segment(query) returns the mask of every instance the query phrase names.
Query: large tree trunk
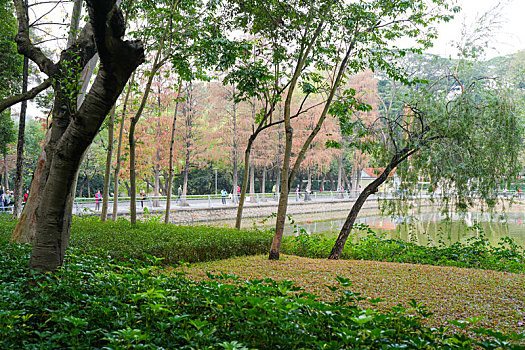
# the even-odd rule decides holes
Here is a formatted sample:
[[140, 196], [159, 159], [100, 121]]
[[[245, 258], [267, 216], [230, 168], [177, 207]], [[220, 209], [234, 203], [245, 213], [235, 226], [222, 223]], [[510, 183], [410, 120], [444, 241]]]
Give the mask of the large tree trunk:
[[[11, 238], [12, 241], [28, 243], [32, 243], [36, 234], [37, 220], [36, 211], [40, 205], [42, 191], [48, 176], [49, 165], [46, 161], [46, 149], [53, 149], [53, 145], [62, 134], [68, 124], [68, 117], [63, 115], [68, 110], [63, 108], [64, 98], [60, 96], [60, 91], [55, 90], [56, 95], [53, 110], [53, 120], [56, 120], [56, 127], [52, 130], [49, 125], [42, 147], [30, 187], [30, 194], [23, 211]], [[95, 43], [93, 39], [93, 28], [89, 22], [79, 34], [78, 45], [74, 46], [81, 16], [78, 10], [82, 5], [82, 0], [75, 0], [67, 45], [68, 49], [61, 54], [61, 62], [71, 61], [71, 56], [81, 57], [81, 65], [92, 61], [96, 55]], [[57, 71], [60, 63], [55, 65], [47, 58], [34, 53], [32, 44], [29, 39], [29, 30], [27, 13], [21, 2], [15, 1], [17, 12], [19, 31], [17, 38], [18, 51], [29, 57], [50, 77], [46, 81], [56, 80], [60, 76]], [[83, 69], [81, 80], [82, 84], [81, 91], [86, 91], [93, 70]], [[81, 105], [82, 100], [79, 95], [75, 109]], [[72, 209], [73, 199], [67, 202], [72, 206], [66, 210], [71, 213]], [[70, 195], [74, 198], [75, 192]], [[24, 15], [20, 16], [23, 10]]]
[[101, 220], [102, 222], [106, 221], [108, 208], [109, 194], [109, 189], [111, 170], [111, 166], [113, 153], [114, 133], [114, 125], [116, 109], [116, 106], [114, 105], [111, 110], [110, 115], [108, 126], [108, 148], [107, 153], [105, 173], [104, 180], [103, 199], [102, 203]]
[[[13, 218], [17, 218], [20, 216], [22, 200], [23, 200], [23, 168], [25, 133], [25, 129], [27, 105], [27, 100], [24, 100], [21, 104], [19, 123], [16, 164], [16, 175], [15, 177]], [[28, 85], [28, 57], [24, 55], [23, 68], [23, 72], [22, 93], [26, 93]]]
[[170, 210], [171, 202], [171, 196], [173, 183], [174, 165], [174, 153], [175, 133], [175, 129], [179, 104], [182, 85], [182, 79], [179, 79], [179, 84], [174, 114], [172, 126], [170, 142], [169, 165], [169, 174], [167, 182], [167, 194], [165, 214], [165, 224], [169, 223]]
[[[91, 0], [87, 3], [93, 32], [91, 37], [95, 40], [101, 63], [98, 74], [92, 87], [80, 109], [76, 112], [76, 108], [71, 108], [71, 102], [55, 85], [55, 109], [62, 109], [62, 114], [54, 113], [57, 117], [53, 121], [51, 141], [46, 148], [48, 171], [41, 197], [46, 199], [45, 205], [40, 205], [37, 210], [37, 230], [30, 261], [30, 269], [38, 271], [53, 271], [63, 263], [66, 248], [68, 244], [71, 219], [71, 208], [76, 178], [82, 157], [94, 138], [106, 116], [118, 97], [131, 74], [144, 59], [144, 52], [140, 43], [121, 40], [124, 30], [122, 16], [113, 2]], [[76, 118], [70, 118], [74, 112]], [[61, 76], [59, 80], [67, 77]]]

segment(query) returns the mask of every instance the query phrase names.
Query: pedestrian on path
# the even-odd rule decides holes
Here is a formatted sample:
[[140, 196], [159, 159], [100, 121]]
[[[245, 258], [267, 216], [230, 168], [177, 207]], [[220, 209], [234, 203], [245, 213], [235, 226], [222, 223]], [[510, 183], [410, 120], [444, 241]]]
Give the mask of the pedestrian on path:
[[226, 198], [227, 194], [228, 194], [226, 190], [222, 189], [221, 192], [221, 197], [223, 206], [224, 205], [226, 205]]
[[179, 203], [181, 201], [182, 191], [183, 193], [182, 186], [183, 185], [179, 185], [178, 190], [178, 196], [176, 200], [176, 203]]
[[100, 209], [100, 201], [102, 197], [101, 193], [99, 192], [101, 191], [97, 191], [95, 195], [95, 211], [101, 210]]

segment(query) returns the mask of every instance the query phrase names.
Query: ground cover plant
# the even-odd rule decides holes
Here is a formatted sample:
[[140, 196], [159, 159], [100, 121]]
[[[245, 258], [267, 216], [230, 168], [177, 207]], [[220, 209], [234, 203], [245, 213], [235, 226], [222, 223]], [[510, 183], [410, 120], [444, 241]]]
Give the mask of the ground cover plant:
[[[370, 260], [424, 264], [440, 266], [450, 266], [485, 269], [519, 273], [525, 273], [525, 249], [516, 244], [511, 238], [507, 237], [501, 239], [497, 246], [491, 245], [478, 226], [479, 236], [468, 239], [466, 243], [456, 242], [449, 246], [440, 241], [433, 245], [422, 246], [417, 244], [396, 239], [385, 239], [383, 235], [378, 235], [365, 225], [359, 225], [355, 229], [368, 231], [369, 235], [354, 242], [348, 241], [340, 259]], [[322, 234], [309, 234], [302, 232], [295, 236], [287, 236], [283, 244], [283, 251], [289, 254], [313, 258], [327, 258], [336, 241], [336, 237], [328, 237]]]
[[410, 307], [412, 298], [425, 305], [432, 314], [424, 320], [424, 324], [431, 327], [439, 327], [455, 320], [477, 320], [480, 326], [499, 329], [504, 332], [516, 332], [525, 336], [525, 275], [485, 270], [373, 261], [314, 259], [286, 255], [282, 261], [276, 262], [268, 261], [264, 255], [211, 262], [194, 264], [177, 268], [177, 270], [186, 272], [188, 278], [198, 281], [208, 279], [208, 274], [221, 273], [235, 275], [241, 280], [248, 280], [265, 276], [278, 280], [292, 281], [296, 285], [326, 301], [333, 301], [337, 299], [337, 293], [333, 293], [327, 286], [334, 286], [334, 276], [339, 276], [348, 280], [351, 284], [351, 290], [356, 293], [360, 293], [367, 298], [358, 302], [361, 307], [387, 310], [399, 306]]
[[231, 277], [223, 275], [208, 275], [210, 281], [192, 282], [177, 274], [169, 275], [162, 273], [164, 268], [135, 260], [120, 263], [111, 259], [79, 254], [78, 249], [71, 249], [62, 268], [55, 274], [28, 276], [29, 246], [1, 242], [0, 250], [0, 348], [21, 348], [128, 349], [159, 349], [163, 348], [194, 349], [346, 349], [352, 348], [467, 349], [474, 347], [520, 349], [517, 342], [502, 334], [483, 328], [476, 330], [485, 340], [474, 340], [465, 335], [445, 333], [445, 328], [433, 329], [422, 326], [421, 322], [428, 314], [424, 307], [414, 302], [412, 306], [416, 316], [409, 315], [400, 307], [387, 312], [379, 312], [358, 308], [355, 303], [359, 296], [345, 288], [350, 282], [345, 278], [333, 279], [329, 290], [340, 295], [334, 302], [323, 301], [308, 293], [303, 293], [291, 282], [277, 282], [268, 278], [230, 284], [223, 283]]

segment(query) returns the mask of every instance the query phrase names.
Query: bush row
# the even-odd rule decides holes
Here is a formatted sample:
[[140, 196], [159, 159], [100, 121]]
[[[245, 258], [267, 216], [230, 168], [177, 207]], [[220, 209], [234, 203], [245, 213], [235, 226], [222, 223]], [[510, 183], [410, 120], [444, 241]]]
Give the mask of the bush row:
[[143, 260], [150, 256], [161, 258], [165, 264], [177, 264], [183, 261], [188, 263], [224, 259], [237, 256], [260, 254], [268, 251], [272, 237], [270, 232], [247, 230], [240, 230], [203, 226], [188, 226], [166, 225], [155, 220], [137, 223], [133, 225], [128, 221], [123, 219], [102, 223], [95, 217], [74, 219], [71, 230], [71, 246], [78, 248], [85, 253], [93, 253], [100, 250], [119, 260], [130, 258]]
[[[423, 246], [394, 239], [384, 239], [384, 236], [378, 235], [366, 226], [362, 225], [355, 228], [368, 231], [368, 235], [354, 243], [349, 239], [346, 244], [341, 259], [373, 260], [408, 263], [475, 268], [518, 273], [525, 273], [525, 249], [516, 244], [511, 238], [507, 237], [501, 239], [497, 246], [491, 245], [478, 226], [479, 236], [468, 239], [466, 243], [457, 242], [449, 246], [439, 241], [437, 245]], [[283, 243], [283, 252], [304, 257], [317, 258], [327, 258], [337, 238], [316, 234], [310, 235], [303, 232], [296, 236], [286, 237]]]
[[[155, 218], [133, 225], [128, 221], [120, 218], [117, 222], [109, 221], [103, 223], [96, 217], [87, 217], [79, 218], [75, 217], [71, 226], [70, 247], [78, 248], [80, 252], [114, 257], [119, 260], [128, 259], [136, 259], [149, 260], [153, 256], [163, 260], [164, 264], [178, 264], [183, 261], [190, 263], [223, 259], [238, 256], [261, 254], [267, 252], [271, 243], [272, 235], [269, 231], [249, 230], [240, 230], [203, 226], [186, 226], [168, 225], [158, 222]], [[8, 241], [16, 222], [5, 215], [0, 215], [0, 240]]]
[[[130, 349], [400, 349], [442, 349], [499, 348], [518, 349], [519, 335], [508, 336], [486, 329], [474, 329], [485, 340], [476, 340], [444, 328], [432, 329], [422, 326], [421, 321], [429, 314], [419, 305], [413, 303], [415, 316], [407, 314], [405, 310], [397, 308], [385, 313], [360, 309], [354, 303], [360, 297], [348, 290], [342, 290], [340, 301], [332, 303], [319, 301], [313, 295], [303, 294], [290, 282], [279, 283], [268, 279], [225, 285], [223, 279], [234, 277], [221, 275], [211, 276], [213, 281], [194, 283], [179, 275], [168, 276], [159, 268], [141, 261], [117, 262], [112, 259], [78, 254], [78, 249], [70, 249], [65, 265], [55, 275], [27, 276], [29, 246], [0, 243], [0, 349]], [[342, 288], [349, 282], [339, 278]]]

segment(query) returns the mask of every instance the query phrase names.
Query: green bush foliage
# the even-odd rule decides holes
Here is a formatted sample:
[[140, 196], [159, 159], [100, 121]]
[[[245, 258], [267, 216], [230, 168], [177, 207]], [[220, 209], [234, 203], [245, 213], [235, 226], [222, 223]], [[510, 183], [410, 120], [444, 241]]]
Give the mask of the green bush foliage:
[[[133, 259], [149, 260], [153, 256], [162, 260], [164, 264], [174, 265], [184, 262], [190, 263], [223, 259], [239, 256], [262, 254], [267, 252], [271, 243], [272, 234], [266, 231], [252, 230], [240, 230], [203, 226], [188, 226], [166, 225], [152, 216], [149, 220], [132, 225], [128, 220], [120, 219], [116, 222], [109, 221], [101, 223], [98, 217], [92, 217], [74, 218], [71, 229], [70, 246], [78, 248], [80, 252], [112, 257], [118, 260]], [[17, 222], [6, 215], [0, 215], [0, 241], [8, 241]]]
[[[341, 259], [370, 260], [435, 265], [485, 269], [508, 272], [525, 273], [525, 249], [519, 246], [509, 237], [502, 238], [497, 246], [492, 246], [482, 232], [480, 227], [476, 227], [480, 232], [479, 236], [468, 239], [466, 243], [457, 242], [449, 246], [440, 241], [434, 246], [422, 246], [412, 243], [394, 239], [386, 239], [382, 236], [378, 235], [365, 225], [359, 225], [355, 229], [368, 231], [368, 235], [354, 243], [347, 240]], [[336, 237], [327, 237], [323, 235], [309, 234], [302, 232], [297, 236], [286, 237], [283, 243], [283, 252], [304, 257], [317, 258], [327, 258], [335, 242]]]
[[111, 221], [102, 223], [95, 217], [86, 217], [73, 220], [70, 245], [79, 249], [84, 253], [94, 253], [98, 251], [120, 260], [129, 258], [147, 260], [149, 255], [162, 259], [165, 264], [178, 264], [183, 261], [188, 263], [224, 259], [231, 257], [266, 253], [273, 237], [268, 232], [248, 230], [240, 230], [203, 226], [189, 226], [165, 225], [154, 218], [149, 220], [132, 225], [129, 221], [121, 219], [116, 222]]
[[[107, 258], [83, 255], [76, 249], [70, 249], [64, 266], [55, 274], [32, 276], [27, 273], [29, 247], [2, 242], [0, 248], [0, 349], [57, 349], [61, 348], [84, 349], [366, 349], [404, 348], [409, 349], [469, 349], [474, 347], [518, 349], [519, 335], [508, 336], [486, 329], [475, 329], [483, 340], [476, 340], [444, 328], [432, 329], [422, 326], [421, 322], [428, 314], [423, 306], [413, 302], [413, 316], [399, 307], [385, 313], [357, 308], [355, 303], [360, 297], [346, 288], [350, 282], [340, 277], [341, 299], [333, 303], [321, 302], [313, 295], [302, 293], [289, 282], [280, 283], [267, 279], [225, 284], [225, 279], [236, 279], [232, 276], [216, 275], [209, 282], [192, 282], [179, 275], [167, 276], [161, 267], [135, 260], [126, 263]], [[462, 327], [469, 322], [456, 323]]]

